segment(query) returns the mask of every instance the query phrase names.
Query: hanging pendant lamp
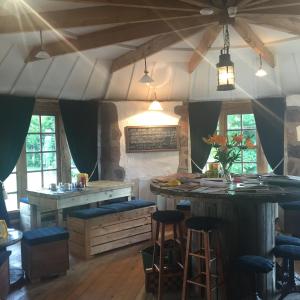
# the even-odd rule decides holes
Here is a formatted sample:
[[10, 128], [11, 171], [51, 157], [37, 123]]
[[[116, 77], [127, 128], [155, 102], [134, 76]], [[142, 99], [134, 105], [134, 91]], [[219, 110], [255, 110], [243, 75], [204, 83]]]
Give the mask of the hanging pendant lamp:
[[156, 92], [154, 92], [154, 99], [150, 105], [148, 109], [150, 111], [162, 111], [163, 109], [160, 103], [157, 99], [156, 94]]
[[144, 70], [144, 76], [143, 74], [142, 78], [138, 81], [142, 83], [148, 84], [152, 83], [154, 80], [148, 75], [149, 73], [147, 69], [147, 65], [146, 58], [145, 56], [144, 61], [145, 65]]
[[216, 66], [217, 68], [218, 78], [218, 82], [217, 91], [227, 91], [235, 89], [235, 81], [234, 64], [231, 60], [229, 52], [230, 44], [228, 25], [226, 24], [223, 29], [224, 44], [224, 48], [221, 51], [219, 58], [219, 62]]
[[262, 64], [262, 59], [261, 54], [259, 55], [260, 61], [260, 66], [258, 70], [255, 75], [258, 77], [263, 77], [267, 75], [267, 72], [263, 69]]

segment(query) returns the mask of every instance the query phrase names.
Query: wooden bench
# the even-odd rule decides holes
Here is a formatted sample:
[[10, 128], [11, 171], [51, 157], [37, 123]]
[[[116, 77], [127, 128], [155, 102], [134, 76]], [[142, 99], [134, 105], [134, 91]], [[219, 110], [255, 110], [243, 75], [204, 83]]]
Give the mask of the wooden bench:
[[156, 210], [156, 206], [154, 202], [139, 200], [134, 200], [126, 202], [104, 205], [99, 208], [93, 208], [75, 211], [68, 217], [67, 224], [70, 235], [69, 246], [71, 254], [87, 259], [94, 255], [143, 241], [151, 239], [152, 235], [151, 215]]

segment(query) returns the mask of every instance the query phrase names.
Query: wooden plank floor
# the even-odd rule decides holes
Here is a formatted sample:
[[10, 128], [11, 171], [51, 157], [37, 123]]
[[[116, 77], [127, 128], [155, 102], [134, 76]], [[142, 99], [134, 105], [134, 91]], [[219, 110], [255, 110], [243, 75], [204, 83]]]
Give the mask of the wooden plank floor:
[[[151, 300], [155, 299], [152, 294], [146, 294], [144, 287], [144, 275], [140, 251], [150, 243], [142, 243], [137, 245], [110, 252], [105, 254], [99, 255], [87, 261], [78, 260], [71, 257], [70, 264], [70, 269], [67, 275], [41, 281], [42, 282], [32, 284], [28, 283], [20, 289], [10, 293], [8, 300], [90, 300]], [[13, 266], [20, 266], [20, 245], [9, 247], [13, 252], [10, 262]], [[180, 295], [166, 295], [166, 300], [170, 299], [175, 300], [180, 299]]]
[[[145, 293], [144, 282], [144, 275], [140, 251], [150, 244], [147, 242], [99, 255], [87, 261], [79, 260], [71, 257], [70, 262], [70, 269], [67, 275], [41, 281], [41, 282], [32, 284], [28, 283], [23, 287], [10, 293], [8, 300], [153, 300], [156, 298], [151, 294]], [[20, 244], [9, 247], [13, 252], [9, 263], [14, 267], [20, 267]], [[166, 294], [163, 300], [180, 300], [180, 294]], [[292, 294], [285, 298], [287, 300], [300, 300], [300, 294]], [[298, 262], [296, 268], [299, 273], [300, 270], [300, 264]], [[278, 300], [278, 297], [273, 298]]]

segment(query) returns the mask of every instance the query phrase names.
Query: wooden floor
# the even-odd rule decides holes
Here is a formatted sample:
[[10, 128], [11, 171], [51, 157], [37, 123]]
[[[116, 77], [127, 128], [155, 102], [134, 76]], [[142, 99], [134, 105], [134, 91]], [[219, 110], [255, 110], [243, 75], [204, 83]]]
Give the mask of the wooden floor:
[[[151, 294], [145, 293], [144, 282], [144, 273], [140, 251], [150, 243], [142, 243], [137, 245], [99, 255], [87, 261], [77, 260], [71, 257], [70, 264], [70, 269], [67, 275], [45, 280], [33, 284], [27, 283], [21, 288], [10, 293], [8, 300], [107, 300], [153, 300], [156, 298]], [[15, 267], [20, 266], [20, 246], [16, 245], [8, 248], [13, 251], [10, 261], [10, 264]], [[163, 300], [180, 300], [180, 294], [166, 294]], [[285, 298], [285, 300], [300, 300], [300, 294], [292, 294]], [[300, 265], [298, 264], [296, 269], [300, 270]]]

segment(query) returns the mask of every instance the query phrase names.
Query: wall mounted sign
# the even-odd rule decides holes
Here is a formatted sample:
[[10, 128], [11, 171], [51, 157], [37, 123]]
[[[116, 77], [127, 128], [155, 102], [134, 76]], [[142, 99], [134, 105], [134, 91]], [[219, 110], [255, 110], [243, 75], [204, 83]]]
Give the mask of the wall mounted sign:
[[166, 125], [162, 126], [129, 126], [125, 127], [126, 153], [137, 152], [165, 151], [174, 151], [178, 150], [178, 126], [174, 125]]

